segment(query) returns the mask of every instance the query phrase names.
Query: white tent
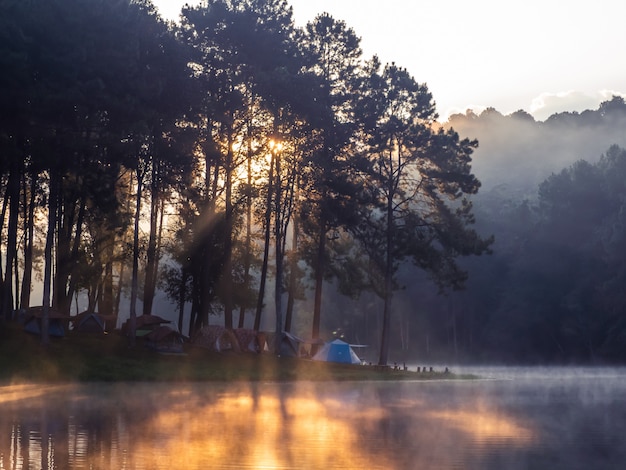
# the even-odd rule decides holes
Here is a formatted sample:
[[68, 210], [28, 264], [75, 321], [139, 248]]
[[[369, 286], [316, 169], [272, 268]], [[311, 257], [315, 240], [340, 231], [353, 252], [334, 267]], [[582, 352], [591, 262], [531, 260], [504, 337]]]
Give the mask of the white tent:
[[327, 343], [316, 353], [312, 359], [318, 361], [336, 362], [340, 363], [357, 364], [361, 364], [361, 361], [349, 344], [337, 339]]

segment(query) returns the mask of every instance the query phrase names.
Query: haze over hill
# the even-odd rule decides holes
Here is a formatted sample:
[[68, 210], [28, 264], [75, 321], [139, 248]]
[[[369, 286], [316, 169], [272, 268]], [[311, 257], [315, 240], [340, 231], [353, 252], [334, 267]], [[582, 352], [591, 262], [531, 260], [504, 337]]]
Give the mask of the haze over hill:
[[614, 97], [609, 101], [605, 101], [597, 109], [580, 112], [565, 112], [552, 115], [543, 122], [537, 121], [527, 112], [519, 111], [505, 116], [492, 107], [479, 114], [469, 111], [465, 114], [453, 114], [444, 126], [454, 128], [461, 136], [478, 139], [479, 145], [473, 156], [472, 169], [482, 184], [480, 195], [484, 195], [497, 187], [504, 187], [510, 195], [527, 196], [535, 192], [539, 183], [554, 172], [558, 172], [581, 158], [594, 163], [611, 145], [616, 144], [626, 148], [626, 106], [622, 97]]

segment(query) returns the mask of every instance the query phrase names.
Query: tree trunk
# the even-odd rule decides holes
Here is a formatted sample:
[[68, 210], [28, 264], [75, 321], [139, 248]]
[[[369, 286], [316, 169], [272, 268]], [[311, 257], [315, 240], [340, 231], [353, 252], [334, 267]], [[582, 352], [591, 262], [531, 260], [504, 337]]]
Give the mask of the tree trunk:
[[383, 320], [383, 324], [381, 338], [381, 347], [378, 365], [387, 365], [388, 361], [389, 344], [390, 336], [391, 313], [392, 293], [392, 288], [391, 277], [387, 271], [385, 275], [384, 287], [385, 291], [384, 297]]
[[[9, 192], [8, 187], [5, 190], [2, 205], [2, 209], [0, 213], [0, 240], [4, 239], [2, 235], [4, 231], [4, 222], [6, 215], [8, 205], [9, 197]], [[0, 318], [4, 318], [4, 312], [3, 308], [4, 304], [4, 274], [0, 268]], [[3, 264], [2, 259], [2, 250], [0, 250], [0, 266], [4, 265]]]
[[157, 235], [156, 251], [155, 255], [156, 257], [156, 261], [153, 268], [153, 276], [155, 280], [155, 287], [158, 280], [159, 263], [161, 258], [161, 252], [163, 245], [164, 216], [165, 212], [165, 200], [162, 196], [160, 199], [158, 221], [159, 219], [159, 225]]
[[151, 202], [150, 203], [150, 228], [148, 245], [146, 253], [146, 262], [143, 297], [143, 306], [142, 313], [149, 316], [152, 312], [153, 301], [156, 289], [156, 278], [155, 274], [157, 267], [157, 232], [159, 211], [160, 191], [159, 184], [160, 174], [159, 163], [153, 158], [152, 167], [152, 175], [150, 189]]
[[259, 289], [254, 326], [254, 331], [259, 331], [262, 311], [264, 302], [264, 298], [265, 288], [268, 266], [270, 242], [271, 226], [272, 201], [273, 197], [274, 162], [275, 158], [273, 151], [271, 156], [269, 176], [268, 177], [268, 192], [266, 200], [265, 228], [264, 252], [261, 270], [261, 275]]
[[188, 270], [185, 266], [181, 270], [181, 281], [179, 287], [179, 300], [178, 298], [179, 305], [178, 330], [181, 334], [183, 331], [183, 327], [184, 309], [186, 301], [187, 287], [188, 277]]
[[129, 332], [129, 338], [131, 346], [135, 347], [136, 337], [136, 306], [138, 294], [138, 282], [139, 260], [139, 228], [141, 208], [143, 171], [139, 167], [136, 171], [137, 181], [136, 205], [134, 219], [133, 251], [132, 264], [131, 292], [130, 303]]
[[[325, 264], [326, 240], [326, 234], [327, 230], [325, 218], [322, 214], [322, 218], [320, 221], [320, 227], [316, 260], [315, 273], [315, 286], [312, 337], [314, 340], [319, 338], [321, 319], [321, 306]], [[314, 345], [313, 350], [317, 347]]]
[[393, 255], [392, 251], [394, 232], [393, 207], [393, 185], [390, 184], [387, 200], [386, 215], [386, 247], [384, 273], [384, 297], [383, 320], [381, 339], [381, 346], [379, 360], [379, 365], [383, 366], [387, 366], [389, 349], [391, 318], [391, 309], [393, 290]]
[[84, 191], [79, 203], [80, 204], [78, 216], [75, 225], [75, 232], [72, 249], [70, 256], [70, 276], [68, 289], [65, 297], [67, 305], [65, 312], [69, 313], [69, 308], [76, 289], [76, 284], [78, 276], [76, 271], [80, 268], [78, 264], [79, 258], [79, 250], [81, 243], [84, 217], [86, 212], [86, 197]]
[[41, 341], [44, 346], [49, 345], [49, 315], [51, 300], [52, 266], [53, 262], [52, 252], [54, 243], [59, 194], [58, 193], [60, 181], [57, 181], [57, 175], [51, 171], [50, 174], [50, 183], [48, 207], [48, 223], [46, 241], [44, 252], [44, 268], [43, 297], [42, 302], [43, 308], [41, 322]]
[[282, 305], [282, 291], [283, 269], [283, 249], [282, 222], [280, 217], [282, 200], [281, 173], [281, 158], [279, 152], [276, 151], [275, 163], [276, 167], [275, 202], [275, 260], [276, 264], [275, 287], [275, 315], [276, 319], [275, 328], [275, 351], [276, 355], [280, 355], [280, 347], [282, 339], [283, 326]]
[[[19, 265], [19, 261], [15, 260], [17, 261], [14, 264], [14, 287], [13, 291], [15, 294], [17, 296], [21, 289], [20, 288], [20, 278]], [[18, 299], [16, 298], [14, 302], [14, 308], [17, 309], [19, 304], [17, 303]], [[17, 246], [16, 249], [17, 251]]]
[[9, 200], [9, 219], [7, 237], [7, 242], [5, 268], [5, 275], [3, 284], [2, 301], [2, 309], [5, 319], [10, 320], [12, 317], [14, 307], [13, 290], [13, 269], [14, 265], [17, 261], [17, 235], [19, 211], [20, 181], [20, 166], [15, 158], [11, 163], [10, 171], [7, 186], [7, 196]]
[[120, 262], [119, 275], [118, 283], [117, 283], [115, 296], [113, 308], [113, 312], [116, 317], [119, 317], [120, 308], [122, 293], [124, 286], [124, 278], [126, 269], [126, 262], [123, 258]]
[[20, 309], [28, 309], [30, 305], [30, 300], [32, 285], [33, 248], [34, 228], [34, 213], [36, 186], [36, 179], [35, 175], [31, 175], [28, 202], [24, 195], [25, 212], [25, 226], [24, 261], [24, 270], [20, 300]]
[[76, 194], [75, 190], [83, 182], [74, 182], [73, 188], [69, 182], [66, 186], [62, 179], [59, 183], [59, 202], [57, 214], [57, 226], [56, 261], [54, 280], [52, 304], [55, 309], [61, 313], [68, 314], [73, 297], [76, 281], [77, 260], [82, 237], [83, 222], [86, 210], [86, 195], [84, 187], [79, 187], [80, 195]]
[[292, 232], [292, 247], [290, 261], [290, 270], [287, 305], [285, 323], [285, 331], [290, 333], [292, 328], [293, 314], [296, 292], [296, 285], [298, 281], [297, 264], [298, 236], [298, 221], [296, 216], [293, 221]]
[[[245, 300], [241, 302], [238, 323], [238, 328], [244, 328], [245, 322], [245, 315], [247, 295], [250, 288], [250, 284], [251, 276], [250, 277], [251, 261], [252, 225], [252, 138], [250, 130], [247, 139], [247, 183], [246, 206], [246, 231], [244, 253], [244, 277], [242, 290], [246, 296]], [[250, 123], [248, 123], [248, 129], [250, 129]]]
[[71, 257], [70, 253], [72, 225], [76, 202], [67, 194], [69, 190], [66, 186], [62, 178], [59, 182], [59, 199], [57, 217], [56, 221], [57, 237], [55, 250], [56, 260], [52, 293], [52, 306], [59, 312], [69, 312], [69, 302], [67, 298], [67, 286], [70, 278], [71, 268]]
[[[195, 294], [197, 302], [197, 307], [195, 320], [194, 331], [198, 330], [204, 325], [208, 325], [211, 303], [214, 299], [215, 293], [215, 281], [214, 274], [211, 270], [211, 258], [216, 256], [211, 247], [207, 246], [204, 242], [199, 256], [200, 260], [198, 275], [194, 275], [194, 281], [196, 277], [199, 281], [194, 284]], [[218, 220], [216, 205], [219, 189], [220, 177], [218, 163], [214, 161], [212, 180], [210, 184], [211, 191], [207, 198], [207, 204], [205, 220], [213, 221], [214, 222]], [[208, 232], [215, 230], [215, 227], [205, 225], [202, 229]], [[211, 176], [207, 174], [207, 181]], [[212, 161], [207, 161], [208, 166]]]
[[104, 267], [104, 276], [102, 280], [102, 294], [98, 300], [98, 310], [101, 315], [111, 315], [115, 313], [113, 306], [113, 263], [112, 259], [113, 255], [113, 244], [109, 241], [104, 251], [108, 252]]
[[[125, 284], [126, 266], [126, 257], [124, 253], [124, 256], [120, 256], [119, 263], [119, 278], [115, 290], [112, 308], [114, 314], [117, 320], [119, 316], [122, 293]], [[126, 194], [124, 198], [126, 202], [125, 209], [125, 213], [130, 214], [131, 212], [131, 204], [133, 193], [132, 173], [129, 173], [127, 178], [126, 187]], [[121, 246], [125, 247], [129, 245], [130, 243], [128, 239], [128, 230], [124, 230], [120, 242]], [[115, 246], [113, 243], [110, 249], [111, 258], [110, 256], [111, 263], [115, 258]]]
[[233, 275], [232, 271], [233, 262], [232, 258], [233, 234], [233, 217], [232, 190], [234, 165], [233, 158], [233, 150], [232, 129], [229, 129], [228, 136], [228, 146], [225, 169], [226, 170], [225, 193], [225, 212], [226, 224], [225, 231], [226, 233], [224, 251], [225, 249], [225, 258], [224, 269], [222, 275], [223, 298], [224, 304], [224, 327], [228, 329], [233, 329]]

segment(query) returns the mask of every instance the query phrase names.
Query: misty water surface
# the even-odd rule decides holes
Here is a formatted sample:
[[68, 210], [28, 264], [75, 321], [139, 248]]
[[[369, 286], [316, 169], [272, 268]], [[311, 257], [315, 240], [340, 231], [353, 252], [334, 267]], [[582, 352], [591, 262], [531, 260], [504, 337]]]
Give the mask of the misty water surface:
[[487, 379], [479, 381], [306, 383], [196, 384], [99, 384], [68, 386], [7, 385], [0, 388], [0, 469], [227, 469], [240, 468], [287, 469], [369, 468], [390, 469], [616, 469], [626, 461], [626, 369], [473, 368]]

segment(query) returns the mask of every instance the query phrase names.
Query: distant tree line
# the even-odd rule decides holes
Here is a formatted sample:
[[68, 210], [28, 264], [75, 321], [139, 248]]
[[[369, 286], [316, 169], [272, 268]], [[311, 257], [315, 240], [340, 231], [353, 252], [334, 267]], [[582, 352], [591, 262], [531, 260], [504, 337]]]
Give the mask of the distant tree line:
[[448, 124], [461, 134], [478, 136], [481, 145], [474, 155], [474, 170], [485, 186], [472, 198], [478, 231], [495, 235], [492, 256], [466, 259], [460, 263], [470, 274], [465, 290], [444, 296], [420, 283], [398, 294], [397, 302], [412, 305], [420, 312], [398, 323], [394, 336], [411, 338], [405, 351], [397, 349], [395, 357], [401, 357], [494, 362], [623, 362], [626, 358], [626, 308], [624, 289], [626, 227], [624, 221], [626, 194], [626, 104], [622, 97], [615, 96], [594, 110], [556, 114], [540, 123], [522, 111], [505, 116], [491, 108], [479, 114], [471, 112], [451, 117]]
[[[138, 314], [151, 314], [156, 291], [164, 290], [179, 307], [179, 329], [193, 335], [215, 313], [222, 314], [227, 329], [251, 324], [258, 330], [269, 301], [274, 303], [277, 333], [294, 328], [295, 317], [307, 316], [313, 338], [319, 338], [322, 316], [343, 316], [339, 309], [322, 310], [325, 287], [331, 282], [346, 294], [374, 293], [380, 300], [380, 364], [386, 364], [392, 343], [392, 295], [401, 286], [400, 269], [408, 262], [422, 269], [441, 289], [462, 287], [468, 275], [456, 258], [487, 252], [492, 241], [470, 228], [474, 220], [468, 197], [481, 186], [469, 167], [476, 142], [435, 125], [437, 116], [431, 94], [401, 67], [364, 59], [354, 30], [324, 13], [302, 28], [294, 27], [290, 6], [283, 0], [210, 0], [198, 7], [183, 7], [180, 24], [164, 23], [148, 0], [0, 0], [0, 239], [1, 243], [0, 306], [3, 319], [10, 320], [17, 310], [43, 304], [42, 341], [48, 342], [47, 324], [51, 310], [68, 316], [78, 296], [86, 297], [89, 310], [117, 317], [122, 299], [128, 299], [131, 332]], [[310, 292], [313, 297], [312, 313], [297, 312], [297, 304]], [[31, 299], [35, 281], [43, 284], [42, 299]], [[189, 323], [183, 324], [185, 307], [191, 310]]]
[[625, 294], [626, 252], [626, 150], [612, 145], [594, 165], [583, 159], [550, 176], [539, 185], [536, 199], [520, 201], [499, 219], [498, 236], [506, 237], [494, 261], [498, 267], [480, 280], [490, 283], [480, 290], [489, 310], [484, 332], [485, 350], [499, 353], [499, 357], [532, 361], [623, 361], [626, 357], [626, 298]]

